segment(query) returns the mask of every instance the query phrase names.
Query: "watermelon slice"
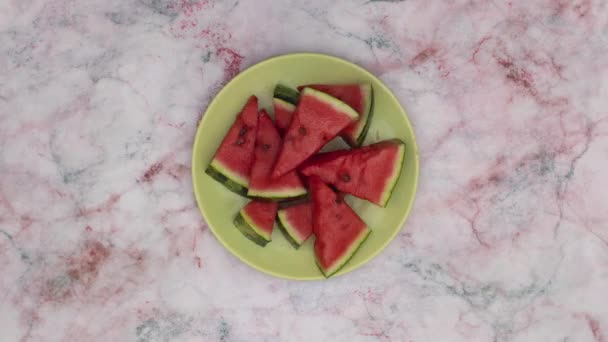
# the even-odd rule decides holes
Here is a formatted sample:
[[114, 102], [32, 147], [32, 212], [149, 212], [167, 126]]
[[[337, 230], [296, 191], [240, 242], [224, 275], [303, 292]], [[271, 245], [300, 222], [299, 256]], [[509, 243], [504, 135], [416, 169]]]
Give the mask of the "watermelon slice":
[[291, 123], [285, 136], [284, 143], [273, 171], [272, 177], [279, 177], [293, 170], [309, 157], [318, 151], [348, 125], [357, 120], [358, 115], [352, 108], [336, 98], [319, 91], [309, 88], [305, 88], [302, 93]]
[[277, 127], [281, 135], [284, 135], [288, 128], [291, 122], [295, 107], [299, 101], [299, 93], [297, 90], [278, 84], [275, 88], [273, 97], [274, 115]]
[[342, 268], [355, 253], [368, 236], [371, 231], [356, 213], [332, 190], [317, 177], [311, 177], [309, 184], [311, 189], [313, 204], [313, 229], [316, 236], [314, 248], [316, 262], [323, 274], [328, 278]]
[[223, 140], [214, 157], [205, 172], [213, 178], [224, 185], [232, 191], [241, 195], [245, 196], [248, 190], [251, 169], [253, 161], [254, 151], [258, 122], [258, 101], [255, 96], [251, 96]]
[[305, 195], [307, 191], [296, 172], [292, 171], [278, 178], [271, 178], [270, 175], [279, 152], [282, 143], [281, 138], [271, 119], [264, 109], [259, 114], [259, 118], [255, 152], [254, 151], [255, 158], [251, 173], [251, 179], [247, 196], [271, 199], [285, 199], [299, 197]]
[[273, 98], [274, 114], [276, 125], [282, 136], [286, 132], [292, 119], [296, 106], [279, 98]]
[[278, 203], [269, 201], [253, 200], [240, 210], [234, 221], [235, 225], [243, 235], [255, 243], [263, 247], [269, 242], [271, 241], [271, 236], [278, 207]]
[[279, 210], [277, 215], [279, 227], [285, 235], [288, 241], [297, 249], [309, 238], [312, 233], [312, 202], [306, 202], [285, 208]]
[[350, 146], [359, 146], [363, 143], [370, 125], [373, 113], [373, 88], [368, 82], [363, 84], [352, 84], [338, 85], [316, 84], [303, 86], [297, 88], [301, 90], [305, 87], [309, 87], [321, 91], [339, 99], [347, 104], [359, 113], [359, 120], [353, 123], [344, 130], [340, 135]]
[[395, 185], [401, 172], [405, 154], [405, 144], [398, 140], [388, 140], [349, 151], [343, 150], [319, 154], [310, 159], [301, 167], [300, 172], [306, 176], [318, 176], [325, 182], [332, 185], [340, 191], [365, 199], [382, 207], [386, 206]]

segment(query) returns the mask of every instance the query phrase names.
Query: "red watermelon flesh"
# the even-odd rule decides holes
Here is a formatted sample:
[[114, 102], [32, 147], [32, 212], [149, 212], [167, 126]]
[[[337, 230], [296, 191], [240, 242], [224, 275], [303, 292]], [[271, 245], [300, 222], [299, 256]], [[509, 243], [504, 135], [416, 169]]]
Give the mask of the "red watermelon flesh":
[[310, 156], [317, 152], [347, 126], [358, 118], [358, 114], [350, 107], [341, 101], [322, 92], [309, 88], [305, 88], [302, 93], [291, 123], [284, 139], [284, 143], [273, 171], [272, 177], [279, 177], [295, 169]]
[[350, 146], [358, 146], [362, 144], [368, 129], [371, 119], [373, 100], [373, 91], [371, 84], [366, 83], [362, 84], [345, 84], [341, 85], [325, 84], [315, 84], [298, 87], [299, 90], [309, 87], [326, 93], [344, 102], [353, 108], [359, 115], [359, 120], [351, 124], [340, 133], [340, 134]]
[[278, 178], [271, 178], [270, 176], [282, 144], [281, 138], [271, 119], [264, 109], [259, 114], [259, 119], [255, 151], [255, 158], [251, 173], [248, 196], [264, 198], [281, 199], [297, 197], [305, 195], [307, 191], [296, 172], [292, 171]]
[[254, 149], [257, 131], [258, 121], [258, 100], [255, 96], [251, 96], [224, 138], [209, 166], [216, 172], [233, 182], [245, 188], [249, 187], [250, 173], [254, 156]]
[[331, 189], [317, 177], [310, 177], [309, 184], [311, 188], [313, 207], [313, 230], [316, 237], [314, 248], [315, 256], [317, 264], [326, 277], [333, 275], [348, 262], [368, 236], [371, 231], [359, 216]]
[[299, 169], [304, 176], [316, 176], [341, 191], [366, 200], [381, 206], [385, 206], [399, 177], [404, 160], [405, 146], [400, 140], [390, 140], [351, 150], [343, 150], [319, 154], [311, 158]]
[[[270, 241], [278, 208], [278, 202], [257, 200], [253, 200], [246, 205], [240, 212], [235, 223], [239, 229], [247, 238], [263, 246]], [[239, 224], [239, 218], [241, 219]]]
[[273, 98], [274, 114], [276, 125], [281, 135], [284, 135], [288, 128], [291, 122], [293, 114], [295, 110], [295, 105], [292, 104], [279, 98]]

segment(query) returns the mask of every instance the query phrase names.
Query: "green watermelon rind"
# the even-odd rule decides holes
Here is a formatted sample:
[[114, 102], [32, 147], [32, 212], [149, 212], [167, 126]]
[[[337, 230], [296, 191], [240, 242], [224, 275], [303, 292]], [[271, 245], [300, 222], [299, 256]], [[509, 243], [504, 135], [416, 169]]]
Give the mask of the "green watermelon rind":
[[394, 172], [389, 181], [388, 185], [382, 195], [381, 200], [379, 205], [385, 208], [392, 195], [394, 189], [400, 177], [403, 167], [405, 159], [405, 147], [406, 147], [404, 142], [396, 139], [395, 141], [399, 143], [399, 147], [401, 151], [401, 155], [398, 161], [396, 161], [393, 168]]
[[279, 84], [275, 87], [273, 95], [274, 98], [278, 98], [284, 101], [293, 105], [297, 105], [298, 104], [300, 95], [298, 91], [289, 87]]
[[241, 210], [236, 216], [233, 222], [237, 229], [247, 238], [261, 247], [265, 247], [266, 244], [271, 241], [271, 236], [265, 237], [263, 233], [256, 226], [248, 216]]
[[285, 238], [295, 249], [299, 249], [301, 245], [301, 243], [299, 243], [292, 237], [283, 223], [277, 218], [276, 222], [279, 229], [283, 234]]
[[337, 261], [334, 265], [334, 267], [327, 270], [323, 269], [315, 254], [315, 262], [317, 266], [326, 279], [330, 277], [342, 269], [352, 258], [367, 239], [371, 233], [371, 229], [367, 226], [358, 237], [351, 245], [348, 250], [344, 253], [343, 257]]
[[318, 101], [323, 102], [331, 106], [333, 110], [349, 117], [354, 121], [355, 121], [359, 118], [359, 114], [351, 107], [347, 104], [340, 100], [330, 95], [312, 88], [307, 87], [303, 89], [301, 96], [310, 96], [315, 97]]
[[363, 91], [369, 92], [368, 100], [366, 103], [366, 113], [361, 120], [365, 120], [364, 124], [360, 126], [358, 131], [356, 140], [353, 144], [350, 138], [345, 139], [347, 143], [353, 147], [357, 147], [362, 145], [368, 133], [374, 112], [374, 94], [373, 87], [369, 84], [364, 84], [360, 86], [362, 87], [369, 88]]
[[267, 200], [280, 202], [293, 201], [299, 200], [307, 197], [308, 193], [306, 188], [302, 187], [298, 192], [292, 190], [279, 192], [277, 191], [253, 191], [255, 192], [247, 191], [247, 197], [253, 199]]
[[288, 219], [285, 215], [286, 215], [286, 209], [280, 209], [277, 214], [277, 221], [278, 225], [282, 231], [286, 236], [287, 240], [291, 243], [294, 248], [298, 249], [306, 240], [299, 237], [295, 229], [290, 223]]
[[310, 194], [308, 193], [304, 195], [303, 196], [291, 198], [279, 201], [279, 210], [282, 209], [288, 208], [288, 207], [304, 203], [310, 201]]
[[292, 112], [295, 111], [296, 106], [294, 104], [287, 101], [283, 99], [278, 97], [274, 97], [273, 100], [273, 104], [278, 107], [283, 108], [281, 109], [287, 110]]
[[303, 197], [307, 195], [307, 190], [304, 186], [300, 186], [302, 187], [288, 188], [281, 190], [257, 190], [250, 188], [247, 193], [247, 196], [251, 198], [267, 199], [268, 200], [281, 201], [295, 199]]
[[221, 167], [218, 169], [213, 162], [206, 168], [205, 173], [207, 174], [215, 180], [233, 192], [242, 196], [246, 197], [248, 190], [247, 186], [241, 184], [234, 179], [229, 178], [230, 172], [226, 172], [226, 169]]

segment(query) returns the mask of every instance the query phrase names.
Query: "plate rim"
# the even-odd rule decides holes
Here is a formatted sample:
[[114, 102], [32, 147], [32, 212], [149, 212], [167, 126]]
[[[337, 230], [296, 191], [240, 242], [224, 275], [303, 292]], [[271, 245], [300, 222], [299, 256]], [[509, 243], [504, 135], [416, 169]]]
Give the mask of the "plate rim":
[[[404, 228], [404, 225], [408, 218], [417, 196], [419, 177], [419, 159], [417, 141], [414, 129], [409, 119], [407, 112], [398, 99], [387, 85], [376, 76], [369, 71], [357, 64], [339, 57], [322, 53], [308, 52], [298, 52], [273, 56], [258, 62], [241, 71], [223, 86], [215, 95], [205, 108], [202, 118], [198, 123], [192, 147], [191, 164], [191, 174], [194, 193], [198, 208], [209, 229], [222, 246], [238, 259], [247, 265], [260, 272], [279, 278], [293, 280], [303, 280], [308, 281], [332, 279], [349, 273], [365, 265], [381, 253], [395, 238]], [[406, 124], [412, 135], [415, 169], [412, 199], [409, 204], [405, 209], [399, 224], [399, 228], [394, 231], [382, 245], [367, 256], [354, 268], [344, 271], [344, 269], [339, 271], [330, 278], [326, 278], [319, 272], [319, 277], [294, 276], [271, 270], [262, 267], [253, 262], [249, 261], [247, 257], [242, 256], [238, 251], [230, 246], [207, 220], [207, 214], [201, 203], [202, 199], [199, 194], [202, 190], [198, 189], [196, 179], [195, 162], [197, 147], [200, 143], [201, 137], [201, 128], [205, 122], [209, 108], [213, 106], [222, 93], [230, 85], [238, 81], [243, 75], [278, 59], [291, 58], [294, 57], [320, 57], [330, 59], [336, 62], [350, 65], [380, 84], [389, 95], [399, 106], [401, 114], [405, 116]]]

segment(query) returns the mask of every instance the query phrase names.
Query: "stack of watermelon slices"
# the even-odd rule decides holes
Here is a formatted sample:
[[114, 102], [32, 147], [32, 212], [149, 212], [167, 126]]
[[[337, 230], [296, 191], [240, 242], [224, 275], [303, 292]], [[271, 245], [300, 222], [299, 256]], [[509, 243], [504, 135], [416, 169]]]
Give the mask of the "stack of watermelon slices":
[[[262, 247], [271, 241], [275, 220], [290, 244], [297, 249], [311, 236], [315, 236], [314, 246], [315, 262], [327, 278], [340, 270], [355, 253], [372, 231], [344, 200], [344, 195], [348, 194], [368, 201], [382, 207], [386, 206], [401, 172], [405, 151], [404, 143], [398, 140], [389, 140], [361, 147], [371, 121], [373, 106], [373, 88], [368, 84], [334, 85], [315, 84], [294, 89], [279, 85], [275, 89], [273, 101], [275, 121], [263, 110], [258, 110], [258, 100], [254, 95], [248, 100], [219, 147], [206, 172], [229, 189], [252, 200], [236, 216], [234, 224], [245, 237]], [[339, 135], [353, 148], [318, 154], [325, 144]]]

